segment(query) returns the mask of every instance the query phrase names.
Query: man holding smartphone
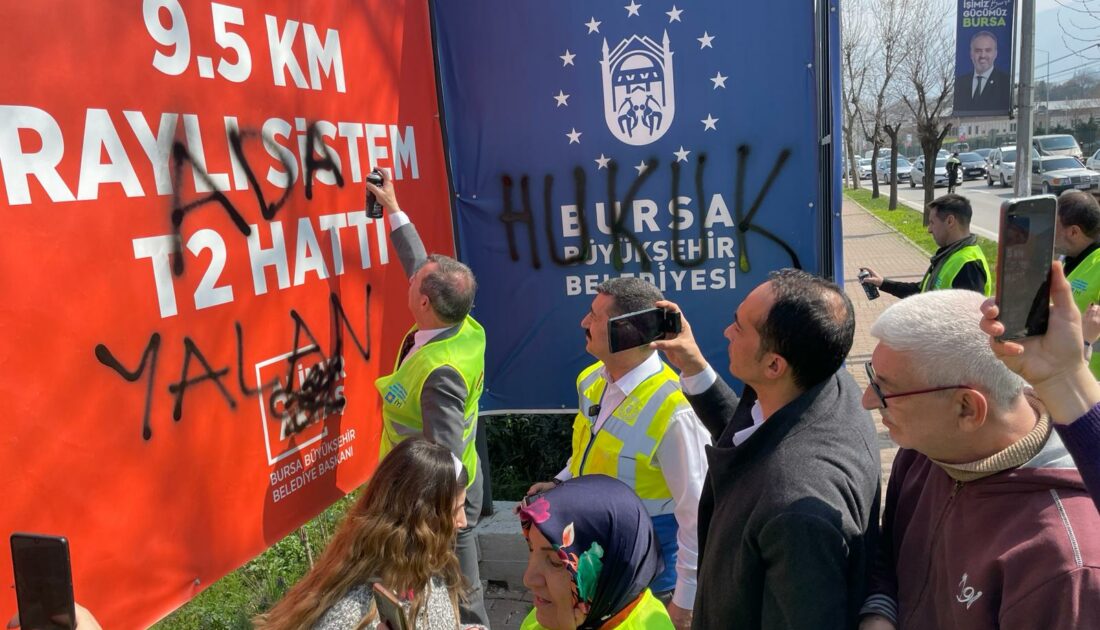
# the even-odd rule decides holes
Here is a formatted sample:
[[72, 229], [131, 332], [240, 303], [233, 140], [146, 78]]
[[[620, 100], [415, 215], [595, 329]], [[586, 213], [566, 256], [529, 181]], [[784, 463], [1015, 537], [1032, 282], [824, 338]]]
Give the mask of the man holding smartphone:
[[[653, 344], [679, 369], [686, 397], [715, 440], [707, 452], [709, 471], [699, 505], [699, 586], [695, 606], [696, 628], [761, 628], [791, 630], [844, 630], [854, 627], [874, 554], [880, 494], [879, 444], [869, 414], [860, 407], [860, 389], [842, 364], [851, 347], [856, 327], [852, 303], [836, 284], [798, 269], [774, 271], [740, 303], [726, 332], [730, 373], [746, 384], [740, 398], [705, 360], [685, 315], [679, 335]], [[679, 311], [673, 303], [659, 304]]]
[[578, 376], [579, 411], [574, 420], [572, 454], [565, 468], [551, 482], [535, 483], [527, 494], [542, 492], [570, 478], [587, 474], [603, 474], [617, 478], [633, 488], [646, 506], [660, 542], [666, 569], [649, 587], [664, 602], [677, 629], [690, 628], [696, 591], [698, 501], [707, 470], [704, 448], [710, 443], [707, 433], [681, 392], [679, 378], [648, 344], [613, 352], [609, 349], [609, 318], [650, 308], [665, 298], [655, 286], [639, 278], [612, 278], [597, 287], [597, 294], [581, 323], [587, 341], [586, 350], [598, 360]]
[[974, 235], [969, 231], [973, 212], [969, 201], [961, 195], [947, 194], [932, 201], [929, 205], [930, 212], [927, 232], [932, 235], [938, 249], [931, 259], [930, 267], [920, 282], [903, 282], [885, 279], [869, 268], [862, 268], [869, 272], [860, 282], [875, 286], [888, 293], [900, 298], [929, 291], [948, 288], [967, 289], [991, 296], [993, 290], [989, 265]]
[[[1083, 316], [1087, 316], [1084, 328], [1084, 344], [1090, 351], [1100, 332], [1093, 323], [1100, 300], [1100, 205], [1094, 197], [1082, 191], [1066, 191], [1059, 196], [1055, 229], [1055, 251], [1064, 256], [1063, 263], [1065, 272], [1071, 286], [1074, 302]], [[1100, 379], [1100, 353], [1091, 352], [1089, 368], [1094, 377]]]
[[451, 257], [437, 254], [428, 255], [415, 228], [398, 204], [391, 179], [385, 174], [382, 186], [364, 184], [388, 213], [393, 243], [409, 281], [408, 306], [415, 323], [406, 335], [392, 373], [377, 379], [375, 384], [383, 400], [383, 431], [380, 442], [380, 459], [407, 437], [420, 435], [449, 449], [465, 466], [468, 477], [465, 512], [468, 525], [458, 532], [456, 549], [461, 569], [471, 589], [466, 599], [459, 602], [461, 623], [489, 626], [479, 575], [477, 544], [474, 529], [481, 512], [483, 492], [481, 468], [475, 445], [479, 399], [483, 391], [485, 334], [480, 324], [469, 315], [477, 286], [471, 269]]

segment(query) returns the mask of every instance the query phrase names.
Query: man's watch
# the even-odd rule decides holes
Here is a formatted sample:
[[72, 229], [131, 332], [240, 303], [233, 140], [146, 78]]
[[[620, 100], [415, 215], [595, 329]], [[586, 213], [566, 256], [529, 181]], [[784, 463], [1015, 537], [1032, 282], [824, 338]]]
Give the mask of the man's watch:
[[556, 477], [552, 478], [551, 482], [555, 487], [560, 486], [563, 482], [563, 480]]

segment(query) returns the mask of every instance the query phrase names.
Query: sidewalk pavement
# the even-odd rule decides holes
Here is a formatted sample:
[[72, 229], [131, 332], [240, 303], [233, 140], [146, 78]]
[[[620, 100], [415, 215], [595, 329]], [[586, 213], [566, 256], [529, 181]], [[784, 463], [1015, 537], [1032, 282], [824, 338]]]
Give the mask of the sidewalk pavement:
[[[868, 300], [856, 277], [860, 267], [870, 267], [884, 277], [905, 281], [919, 281], [929, 264], [929, 255], [855, 203], [844, 197], [842, 212], [844, 260], [843, 278], [846, 292], [855, 306], [856, 322], [855, 340], [847, 361], [848, 369], [861, 387], [866, 387], [867, 381], [864, 363], [869, 360], [876, 343], [869, 333], [870, 326], [885, 309], [898, 299], [882, 292], [880, 298], [873, 301]], [[516, 630], [531, 607], [531, 598], [522, 584], [507, 584], [491, 583], [486, 590], [486, 605], [493, 630]], [[872, 415], [876, 425], [882, 461], [884, 492], [897, 447], [890, 439], [879, 414], [876, 410]], [[911, 210], [899, 208], [899, 212]], [[525, 563], [525, 557], [518, 560]]]

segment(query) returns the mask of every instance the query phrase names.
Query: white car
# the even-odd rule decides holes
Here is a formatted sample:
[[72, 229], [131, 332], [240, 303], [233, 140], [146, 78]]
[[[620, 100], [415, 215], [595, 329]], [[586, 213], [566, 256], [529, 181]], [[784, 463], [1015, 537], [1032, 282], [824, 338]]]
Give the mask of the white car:
[[1100, 171], [1100, 150], [1097, 150], [1092, 156], [1087, 159], [1086, 164], [1086, 168], [1096, 171]]
[[[948, 185], [948, 180], [946, 168], [946, 158], [940, 157], [935, 161], [933, 174], [931, 178], [933, 187]], [[925, 184], [925, 165], [923, 155], [912, 165], [910, 183], [911, 188], [919, 186], [923, 188]]]
[[860, 179], [870, 179], [872, 176], [872, 160], [868, 158], [860, 158], [858, 167], [859, 169]]
[[[909, 181], [911, 175], [912, 165], [904, 156], [897, 156], [897, 174], [899, 183]], [[889, 183], [890, 175], [890, 163], [889, 159], [881, 159], [878, 164], [879, 176], [881, 183]]]
[[[988, 187], [998, 183], [1005, 188], [1013, 185], [1014, 180], [1016, 157], [1016, 147], [1012, 145], [1007, 145], [993, 150], [987, 159], [989, 166], [986, 177]], [[1039, 159], [1040, 155], [1036, 149], [1032, 148], [1031, 153], [1032, 163]]]

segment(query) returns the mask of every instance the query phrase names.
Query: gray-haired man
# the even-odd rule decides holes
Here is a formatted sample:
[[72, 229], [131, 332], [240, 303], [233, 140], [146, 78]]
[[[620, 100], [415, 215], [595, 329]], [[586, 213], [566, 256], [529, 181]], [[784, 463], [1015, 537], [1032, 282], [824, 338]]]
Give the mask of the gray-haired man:
[[447, 448], [462, 461], [468, 475], [466, 506], [467, 527], [459, 531], [456, 550], [462, 571], [473, 589], [459, 607], [462, 624], [490, 625], [481, 590], [476, 541], [473, 529], [480, 515], [483, 494], [481, 468], [474, 442], [478, 415], [478, 401], [483, 390], [485, 334], [480, 324], [469, 315], [476, 290], [476, 282], [470, 268], [450, 257], [436, 254], [428, 255], [415, 228], [398, 206], [391, 179], [386, 176], [382, 187], [365, 184], [387, 211], [391, 227], [391, 237], [403, 267], [410, 280], [408, 306], [415, 323], [406, 335], [392, 373], [377, 379], [376, 386], [383, 399], [383, 432], [380, 443], [380, 457], [384, 457], [398, 442], [417, 434]]

